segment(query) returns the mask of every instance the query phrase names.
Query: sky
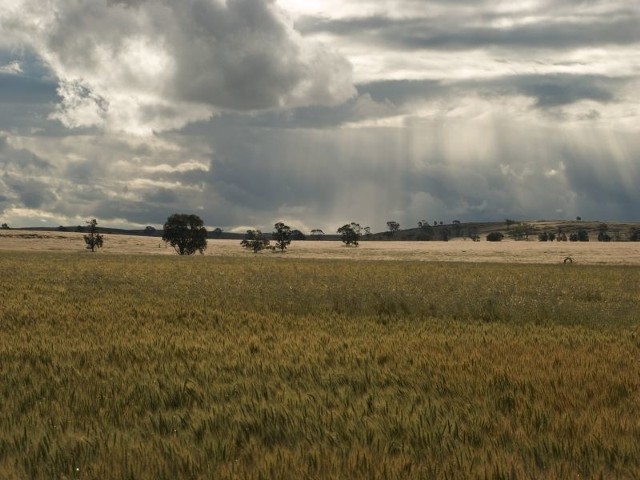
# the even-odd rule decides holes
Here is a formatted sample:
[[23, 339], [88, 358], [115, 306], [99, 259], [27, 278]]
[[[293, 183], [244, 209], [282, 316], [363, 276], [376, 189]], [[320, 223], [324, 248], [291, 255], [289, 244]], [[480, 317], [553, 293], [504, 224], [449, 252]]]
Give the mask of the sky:
[[640, 221], [640, 1], [625, 0], [181, 0], [2, 0], [0, 15], [0, 221], [13, 227], [79, 225], [94, 217], [102, 227], [160, 227], [172, 213], [196, 213], [208, 226], [236, 232], [255, 227], [268, 231], [278, 220], [306, 232], [319, 227], [328, 233], [352, 221], [382, 232], [390, 219], [412, 229], [420, 220], [449, 222], [557, 219]]

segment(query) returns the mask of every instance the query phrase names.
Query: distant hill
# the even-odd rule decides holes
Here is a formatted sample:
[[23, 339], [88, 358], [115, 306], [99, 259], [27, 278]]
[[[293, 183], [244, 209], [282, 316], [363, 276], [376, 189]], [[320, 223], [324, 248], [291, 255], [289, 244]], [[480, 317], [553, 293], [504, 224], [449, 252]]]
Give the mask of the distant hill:
[[440, 241], [446, 232], [449, 239], [460, 238], [472, 238], [475, 234], [483, 241], [490, 232], [500, 232], [507, 238], [525, 224], [529, 239], [537, 239], [538, 234], [545, 232], [557, 234], [561, 232], [567, 235], [583, 230], [587, 232], [591, 240], [596, 240], [603, 224], [607, 225], [607, 234], [614, 240], [627, 240], [631, 229], [640, 229], [640, 222], [618, 222], [547, 220], [535, 220], [537, 221], [493, 222], [474, 222], [431, 225], [427, 228], [415, 228], [400, 230], [391, 234], [391, 232], [378, 232], [362, 238], [366, 240], [387, 241], [418, 241], [431, 239]]

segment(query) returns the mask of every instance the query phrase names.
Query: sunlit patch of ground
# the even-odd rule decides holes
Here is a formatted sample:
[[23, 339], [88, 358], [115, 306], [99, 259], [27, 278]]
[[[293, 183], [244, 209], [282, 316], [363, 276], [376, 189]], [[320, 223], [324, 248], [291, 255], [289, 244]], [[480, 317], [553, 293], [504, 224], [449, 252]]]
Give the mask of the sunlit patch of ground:
[[[341, 242], [323, 241], [294, 241], [284, 256], [297, 258], [379, 260], [479, 262], [534, 263], [551, 264], [564, 262], [569, 256], [576, 264], [640, 265], [640, 244], [632, 242], [545, 242], [531, 241], [475, 242], [457, 239], [449, 242], [410, 242], [364, 241], [356, 248], [344, 246]], [[76, 251], [87, 254], [81, 233], [53, 232], [41, 232], [11, 230], [0, 232], [0, 250], [41, 251]], [[121, 253], [132, 254], [175, 255], [175, 251], [158, 237], [115, 235], [105, 235], [104, 246], [98, 254]], [[209, 240], [205, 256], [249, 256], [254, 254], [243, 249], [237, 240]], [[283, 254], [266, 251], [256, 255], [278, 256]]]

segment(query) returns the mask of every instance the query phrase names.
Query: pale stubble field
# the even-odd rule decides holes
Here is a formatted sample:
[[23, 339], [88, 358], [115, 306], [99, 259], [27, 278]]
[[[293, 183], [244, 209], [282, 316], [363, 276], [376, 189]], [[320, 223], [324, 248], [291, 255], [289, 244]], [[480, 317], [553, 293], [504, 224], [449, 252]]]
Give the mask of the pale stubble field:
[[[315, 259], [392, 260], [421, 261], [434, 261], [506, 263], [560, 264], [569, 256], [575, 264], [592, 265], [640, 265], [640, 242], [550, 242], [528, 241], [474, 242], [470, 240], [456, 239], [448, 242], [378, 241], [362, 241], [358, 248], [346, 247], [339, 241], [294, 241], [286, 253], [287, 258]], [[0, 250], [68, 252], [85, 252], [85, 247], [81, 233], [43, 232], [12, 230], [0, 233]], [[150, 237], [106, 234], [104, 246], [98, 254], [134, 254], [175, 255], [175, 251], [158, 237]], [[242, 248], [237, 240], [210, 240], [205, 255], [222, 257], [254, 255]], [[266, 250], [259, 255], [279, 255]]]

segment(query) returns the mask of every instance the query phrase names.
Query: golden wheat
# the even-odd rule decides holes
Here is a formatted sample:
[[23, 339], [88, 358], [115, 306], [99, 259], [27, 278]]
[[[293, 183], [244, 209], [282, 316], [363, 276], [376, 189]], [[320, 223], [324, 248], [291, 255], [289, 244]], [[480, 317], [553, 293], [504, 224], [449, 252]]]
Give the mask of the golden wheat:
[[0, 375], [0, 477], [9, 479], [302, 478], [637, 478], [640, 474], [640, 330], [638, 319], [640, 269], [632, 267], [509, 265], [377, 261], [307, 260], [268, 255], [237, 258], [140, 256], [0, 252]]

